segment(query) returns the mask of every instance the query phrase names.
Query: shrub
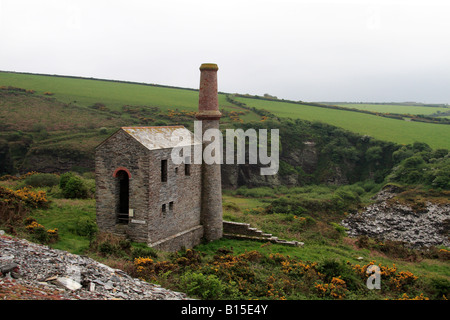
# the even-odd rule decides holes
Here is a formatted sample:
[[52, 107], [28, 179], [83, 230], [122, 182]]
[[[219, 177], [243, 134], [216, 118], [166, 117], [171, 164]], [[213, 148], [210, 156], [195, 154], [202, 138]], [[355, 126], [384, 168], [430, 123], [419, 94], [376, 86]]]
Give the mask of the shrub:
[[40, 243], [45, 244], [49, 243], [50, 239], [49, 235], [45, 229], [46, 228], [40, 227], [33, 230], [32, 238], [36, 241]]
[[23, 185], [28, 185], [34, 188], [45, 187], [51, 187], [59, 184], [60, 179], [57, 175], [48, 173], [39, 173], [26, 177], [23, 181]]
[[150, 247], [133, 247], [131, 253], [133, 259], [135, 259], [141, 257], [146, 257], [157, 258], [158, 256], [158, 255], [155, 249]]
[[280, 198], [273, 200], [269, 206], [267, 208], [267, 213], [289, 213], [297, 215], [299, 215], [305, 212], [306, 211], [301, 205], [301, 204], [300, 200], [296, 199], [288, 198], [284, 197], [280, 197]]
[[37, 222], [36, 219], [35, 219], [31, 217], [28, 217], [24, 219], [24, 225], [26, 226], [30, 225], [34, 222], [38, 223]]
[[58, 237], [57, 229], [53, 230], [51, 230], [50, 234], [49, 232], [45, 230], [44, 226], [38, 223], [37, 221], [33, 220], [27, 220], [32, 222], [26, 226], [26, 230], [30, 232], [32, 234], [32, 238], [36, 241], [43, 244], [49, 243], [51, 239], [57, 241]]
[[44, 191], [32, 191], [26, 187], [18, 190], [14, 190], [0, 186], [0, 222], [15, 223], [18, 221], [22, 221], [28, 212], [30, 208], [44, 208], [48, 207], [49, 202]]
[[246, 190], [242, 192], [242, 195], [248, 197], [257, 198], [272, 197], [274, 193], [273, 189], [272, 189], [268, 187], [258, 187], [260, 188], [243, 189]]
[[88, 217], [84, 216], [79, 218], [76, 222], [75, 231], [76, 234], [87, 237], [91, 242], [93, 238], [94, 238], [96, 233], [97, 233], [98, 229], [96, 222], [92, 219]]
[[117, 257], [124, 257], [128, 258], [127, 253], [122, 249], [123, 245], [123, 239], [110, 233], [104, 232], [99, 232], [99, 230], [96, 234], [95, 240], [92, 239], [90, 242], [90, 246], [91, 250], [98, 251], [101, 255], [106, 256], [113, 255]]
[[359, 192], [360, 194], [364, 193], [364, 189], [355, 186], [350, 188], [342, 187], [336, 190], [332, 197], [332, 201], [335, 205], [336, 209], [341, 210], [348, 208], [349, 206], [358, 204], [361, 200], [359, 196]]
[[377, 183], [372, 180], [368, 180], [361, 183], [361, 187], [363, 188], [365, 192], [374, 192], [379, 187]]
[[392, 156], [394, 163], [399, 163], [404, 160], [414, 155], [414, 152], [406, 147], [405, 146], [400, 149], [394, 152], [393, 152]]
[[236, 212], [240, 212], [241, 211], [239, 206], [233, 202], [224, 202], [223, 204], [223, 208], [228, 210]]
[[318, 295], [322, 297], [330, 297], [334, 299], [340, 299], [338, 300], [344, 299], [346, 294], [348, 291], [346, 287], [346, 282], [339, 276], [337, 277], [333, 277], [330, 282], [331, 283], [316, 282], [314, 287], [316, 290]]
[[437, 299], [442, 299], [443, 297], [447, 298], [450, 297], [450, 281], [444, 278], [431, 278], [429, 281], [432, 293], [434, 294], [434, 298]]
[[330, 223], [339, 234], [339, 235], [344, 236], [346, 236], [347, 229], [341, 225], [337, 223], [333, 222], [330, 222]]
[[377, 161], [382, 159], [382, 155], [383, 151], [381, 147], [379, 146], [375, 146], [368, 148], [366, 152], [365, 157], [367, 161], [372, 162]]
[[48, 240], [49, 243], [53, 243], [58, 241], [59, 239], [59, 235], [58, 230], [56, 227], [55, 229], [51, 229], [47, 230]]
[[66, 184], [70, 178], [76, 176], [76, 174], [72, 172], [67, 172], [61, 175], [60, 174], [60, 178], [59, 185], [62, 191], [64, 189]]
[[162, 120], [159, 120], [155, 122], [154, 125], [157, 126], [166, 126], [168, 125], [166, 121]]
[[98, 251], [102, 254], [106, 256], [114, 254], [117, 252], [117, 247], [113, 244], [109, 242], [103, 242], [98, 245]]
[[84, 182], [80, 177], [76, 176], [71, 176], [67, 181], [62, 189], [62, 192], [64, 197], [73, 199], [78, 198], [83, 199], [88, 197], [88, 190]]
[[205, 275], [201, 273], [187, 272], [181, 278], [181, 287], [185, 290], [187, 294], [193, 296], [197, 296], [203, 299], [219, 299], [222, 297], [225, 290], [225, 286], [222, 282], [217, 276], [213, 275]]

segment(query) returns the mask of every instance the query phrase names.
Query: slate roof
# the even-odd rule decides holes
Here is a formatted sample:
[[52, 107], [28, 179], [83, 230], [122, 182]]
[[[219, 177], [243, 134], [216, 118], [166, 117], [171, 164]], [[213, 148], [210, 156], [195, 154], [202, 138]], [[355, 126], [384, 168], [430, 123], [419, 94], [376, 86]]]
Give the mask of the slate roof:
[[151, 127], [122, 127], [121, 129], [130, 135], [148, 149], [152, 150], [168, 148], [173, 148], [177, 146], [201, 144], [201, 141], [194, 139], [194, 134], [183, 126], [155, 126]]

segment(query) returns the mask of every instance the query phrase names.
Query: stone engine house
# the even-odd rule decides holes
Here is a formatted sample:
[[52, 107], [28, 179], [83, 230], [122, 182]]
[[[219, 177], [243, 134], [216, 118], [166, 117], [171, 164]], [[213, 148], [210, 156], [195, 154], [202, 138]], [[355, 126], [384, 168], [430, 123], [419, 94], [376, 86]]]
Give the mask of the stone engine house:
[[[195, 145], [200, 144], [205, 148], [205, 143], [196, 140], [191, 132], [191, 158], [181, 164], [176, 164], [172, 161], [171, 152], [178, 142], [173, 142], [171, 138], [179, 129], [188, 130], [181, 126], [166, 126], [164, 127], [123, 127], [107, 139], [97, 146], [95, 155], [97, 222], [99, 230], [126, 237], [133, 241], [146, 243], [150, 246], [161, 250], [176, 251], [183, 247], [190, 248], [200, 243], [201, 239], [214, 240], [222, 237], [223, 231], [220, 164], [193, 164]], [[201, 71], [199, 97], [199, 110], [196, 116], [202, 122], [203, 130], [219, 127], [220, 113], [218, 109], [217, 90], [217, 64], [202, 64]]]

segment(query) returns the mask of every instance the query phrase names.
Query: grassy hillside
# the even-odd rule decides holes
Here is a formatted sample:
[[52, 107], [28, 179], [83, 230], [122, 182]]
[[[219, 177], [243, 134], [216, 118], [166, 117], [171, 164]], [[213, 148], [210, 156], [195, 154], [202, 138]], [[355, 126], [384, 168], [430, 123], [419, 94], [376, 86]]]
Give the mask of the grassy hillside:
[[356, 112], [330, 109], [284, 102], [237, 97], [236, 100], [244, 103], [249, 107], [253, 107], [257, 109], [264, 109], [273, 113], [280, 117], [286, 117], [311, 121], [321, 121], [363, 135], [368, 135], [381, 140], [389, 141], [401, 144], [410, 144], [417, 141], [424, 142], [434, 148], [450, 148], [450, 126], [426, 123], [399, 120], [387, 118]]
[[[97, 103], [102, 103], [112, 110], [121, 111], [124, 105], [135, 105], [155, 106], [159, 107], [163, 110], [174, 109], [196, 111], [198, 107], [198, 90], [131, 83], [91, 79], [40, 75], [0, 72], [0, 86], [9, 86], [22, 88], [33, 90], [38, 94], [42, 94], [45, 92], [51, 92], [53, 97], [62, 102], [67, 103], [73, 103], [85, 107], [91, 106]], [[229, 105], [225, 100], [225, 94], [219, 94], [219, 104], [225, 107]]]
[[[0, 72], [0, 86], [11, 86], [33, 90], [38, 94], [51, 93], [52, 97], [63, 103], [84, 107], [89, 107], [100, 104], [106, 107], [108, 111], [113, 112], [123, 113], [123, 105], [136, 106], [157, 107], [164, 112], [175, 109], [196, 112], [198, 103], [198, 94], [197, 90], [131, 83], [78, 78]], [[294, 104], [277, 100], [272, 101], [247, 98], [237, 98], [235, 99], [257, 109], [265, 109], [280, 117], [289, 117], [312, 121], [321, 121], [359, 134], [368, 135], [378, 139], [403, 144], [408, 144], [418, 141], [427, 143], [433, 148], [450, 148], [450, 126], [403, 121], [378, 117], [371, 115], [348, 111], [327, 109], [305, 105]], [[439, 108], [412, 106], [396, 106], [394, 111], [390, 106], [381, 106], [358, 104], [346, 105], [353, 108], [368, 108], [375, 111], [390, 108], [390, 112], [409, 111], [400, 113], [427, 114], [438, 111], [447, 110], [447, 108]], [[227, 112], [242, 112], [238, 120], [247, 121], [262, 119], [257, 114], [238, 107], [228, 102], [225, 94], [219, 94], [219, 107]], [[28, 118], [36, 119], [31, 112], [28, 116], [21, 115], [23, 119]], [[102, 126], [109, 126], [101, 120]], [[70, 117], [71, 121], [75, 121], [75, 117]], [[228, 119], [223, 119], [226, 124]]]

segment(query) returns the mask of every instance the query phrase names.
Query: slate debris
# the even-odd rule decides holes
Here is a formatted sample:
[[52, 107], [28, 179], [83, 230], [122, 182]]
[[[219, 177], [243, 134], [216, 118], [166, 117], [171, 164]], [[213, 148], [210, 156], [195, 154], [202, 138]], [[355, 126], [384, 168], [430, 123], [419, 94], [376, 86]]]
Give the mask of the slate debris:
[[185, 293], [175, 292], [130, 276], [122, 270], [111, 268], [88, 257], [69, 253], [65, 251], [54, 249], [44, 245], [35, 244], [23, 239], [15, 238], [0, 234], [0, 299], [39, 299], [76, 300], [190, 300]]
[[450, 246], [449, 235], [446, 226], [450, 220], [450, 205], [446, 204], [438, 204], [427, 201], [422, 209], [419, 210], [398, 202], [388, 201], [396, 195], [395, 190], [386, 189], [381, 191], [374, 199], [375, 203], [365, 208], [360, 212], [350, 215], [340, 223], [347, 228], [347, 235], [354, 237], [363, 235], [382, 240], [388, 240], [401, 241], [408, 244], [414, 248], [420, 248], [443, 245], [447, 247]]

